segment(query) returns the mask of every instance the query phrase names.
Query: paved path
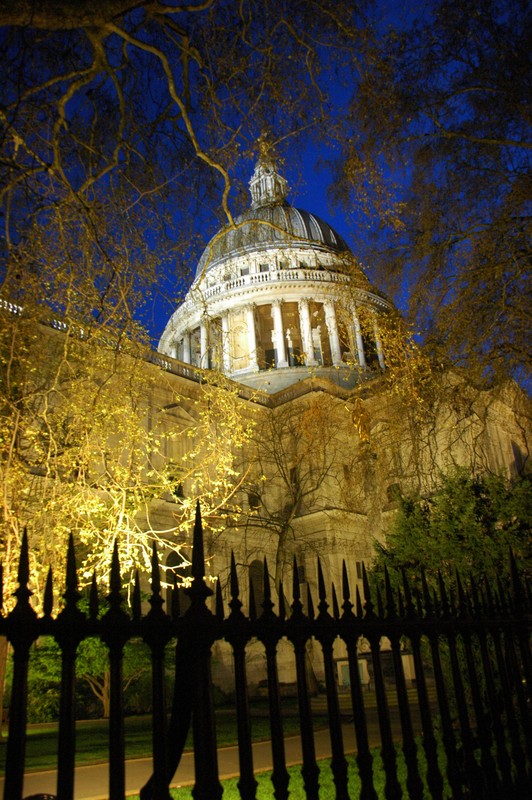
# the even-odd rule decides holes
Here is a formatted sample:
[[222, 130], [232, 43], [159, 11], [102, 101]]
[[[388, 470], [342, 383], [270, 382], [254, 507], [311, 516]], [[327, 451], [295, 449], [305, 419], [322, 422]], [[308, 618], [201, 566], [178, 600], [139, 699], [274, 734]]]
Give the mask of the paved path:
[[[107, 764], [89, 766], [76, 767], [75, 787], [75, 800], [106, 800], [108, 793], [107, 789], [108, 779]], [[136, 794], [151, 774], [152, 764], [151, 759], [137, 759], [126, 761], [126, 793]], [[24, 797], [40, 792], [54, 794], [56, 787], [56, 771], [29, 773], [25, 776], [24, 789]], [[218, 749], [219, 773], [221, 779], [238, 776], [239, 770], [238, 751], [237, 747], [227, 747]], [[194, 784], [194, 758], [192, 753], [185, 753], [172, 782], [172, 787]], [[253, 744], [254, 768], [257, 773], [271, 768], [271, 745], [269, 741]], [[286, 758], [288, 765], [301, 763], [301, 750], [300, 737], [285, 738]], [[330, 754], [330, 746], [328, 730], [315, 732], [316, 751], [319, 758], [326, 757]], [[345, 748], [353, 751], [355, 742], [351, 726], [345, 726]], [[0, 781], [0, 792], [2, 788], [3, 781]]]
[[[106, 764], [76, 767], [75, 788], [75, 800], [108, 800], [108, 768]], [[126, 761], [126, 794], [137, 794], [150, 775], [152, 766], [151, 759], [138, 759]], [[44, 772], [28, 773], [25, 777], [23, 797], [27, 797], [37, 793], [49, 793], [53, 795], [56, 789], [56, 772], [51, 770]], [[237, 747], [225, 747], [218, 750], [219, 773], [221, 779], [238, 776], [239, 772], [238, 751]], [[192, 753], [184, 753], [182, 759], [171, 786], [176, 787], [194, 784], [194, 758]], [[253, 744], [254, 770], [260, 772], [272, 768], [270, 741]], [[288, 765], [301, 763], [301, 745], [299, 736], [285, 738], [286, 761]], [[328, 730], [315, 731], [316, 758], [329, 758], [331, 753], [329, 734]], [[346, 752], [355, 752], [354, 724], [343, 724], [344, 748]], [[380, 742], [377, 720], [369, 716], [368, 721], [368, 732], [371, 746], [378, 746]], [[391, 709], [392, 724], [395, 739], [399, 737], [400, 728], [397, 714]], [[3, 792], [3, 779], [0, 777], [0, 797]]]

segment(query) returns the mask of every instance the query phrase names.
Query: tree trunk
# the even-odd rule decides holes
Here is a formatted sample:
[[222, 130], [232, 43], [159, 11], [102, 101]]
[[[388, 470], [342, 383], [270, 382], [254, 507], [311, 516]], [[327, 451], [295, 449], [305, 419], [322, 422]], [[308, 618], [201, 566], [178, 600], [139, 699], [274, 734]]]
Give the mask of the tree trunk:
[[108, 719], [110, 715], [110, 671], [106, 670], [104, 674], [103, 686], [102, 687], [101, 700], [103, 708], [103, 718]]

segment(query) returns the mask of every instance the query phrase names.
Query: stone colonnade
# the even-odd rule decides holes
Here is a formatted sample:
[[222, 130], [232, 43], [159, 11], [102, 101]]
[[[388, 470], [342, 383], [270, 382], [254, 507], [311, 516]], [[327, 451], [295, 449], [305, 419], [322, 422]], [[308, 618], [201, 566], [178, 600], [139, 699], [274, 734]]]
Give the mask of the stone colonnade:
[[[271, 302], [271, 315], [273, 323], [272, 340], [276, 353], [275, 368], [284, 368], [289, 366], [287, 350], [287, 332], [284, 328], [282, 310], [283, 300], [276, 299]], [[331, 356], [332, 366], [339, 366], [343, 364], [336, 305], [332, 299], [323, 301], [323, 307]], [[306, 367], [319, 365], [314, 356], [309, 298], [300, 298], [298, 304], [300, 332]], [[246, 371], [259, 371], [257, 354], [259, 345], [264, 343], [258, 342], [255, 320], [255, 304], [249, 303], [243, 307], [246, 316], [247, 334], [247, 347], [249, 351], [249, 362]], [[230, 349], [230, 320], [229, 309], [221, 313], [222, 363], [223, 370], [227, 375], [232, 372], [232, 359]], [[359, 366], [363, 368], [367, 367], [367, 360], [362, 330], [356, 307], [352, 306], [349, 313], [352, 325], [353, 340], [356, 347], [356, 355]], [[209, 362], [209, 318], [206, 314], [199, 321], [199, 341], [200, 349], [198, 366], [207, 368], [212, 366]], [[175, 355], [187, 363], [195, 363], [191, 343], [192, 330], [185, 330], [180, 341], [181, 347], [176, 344]], [[373, 335], [376, 352], [380, 368], [384, 369], [384, 356], [376, 316], [374, 314]]]

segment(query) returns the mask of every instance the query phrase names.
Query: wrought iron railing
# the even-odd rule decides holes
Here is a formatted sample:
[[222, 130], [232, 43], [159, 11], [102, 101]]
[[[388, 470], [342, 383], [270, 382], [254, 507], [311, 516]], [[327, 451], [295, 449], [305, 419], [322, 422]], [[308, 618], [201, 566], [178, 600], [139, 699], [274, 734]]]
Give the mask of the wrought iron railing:
[[[266, 560], [264, 564], [263, 602], [257, 610], [251, 585], [248, 615], [243, 612], [235, 561], [231, 563], [229, 609], [225, 608], [218, 582], [212, 610], [207, 601], [212, 592], [205, 581], [201, 519], [198, 511], [195, 523], [190, 607], [180, 615], [177, 591], [168, 614], [164, 612], [157, 555], [153, 553], [150, 610], [143, 615], [138, 575], [130, 612], [124, 608], [118, 556], [115, 547], [106, 612], [100, 614], [96, 578], [92, 582], [88, 613], [81, 612], [73, 541], [69, 543], [62, 611], [53, 616], [53, 578], [49, 574], [41, 617], [30, 604], [28, 542], [23, 539], [14, 609], [0, 620], [0, 634], [8, 637], [13, 649], [14, 666], [3, 800], [21, 800], [23, 791], [28, 693], [28, 666], [33, 643], [42, 635], [54, 636], [61, 649], [62, 674], [57, 767], [57, 799], [71, 800], [74, 796], [75, 744], [75, 653], [81, 640], [94, 635], [108, 645], [110, 673], [109, 800], [123, 800], [125, 793], [125, 765], [122, 654], [127, 640], [141, 636], [151, 649], [152, 676], [153, 776], [141, 793], [142, 800], [168, 800], [169, 784], [180, 760], [189, 728], [193, 731], [196, 778], [194, 800], [218, 800], [223, 794], [218, 775], [216, 730], [211, 673], [211, 650], [214, 642], [224, 639], [232, 646], [234, 662], [234, 691], [240, 765], [239, 791], [244, 800], [255, 800], [257, 783], [254, 769], [246, 659], [249, 642], [262, 641], [266, 662], [272, 761], [272, 797], [288, 800], [289, 793], [277, 651], [281, 639], [292, 643], [302, 751], [301, 771], [307, 798], [318, 800], [320, 792], [306, 660], [307, 643], [312, 639], [321, 643], [325, 693], [332, 756], [330, 760], [337, 800], [390, 798], [529, 798], [532, 794], [532, 733], [531, 712], [532, 664], [530, 646], [531, 602], [513, 561], [511, 586], [469, 585], [466, 591], [458, 578], [456, 600], [451, 599], [442, 580], [438, 592], [430, 592], [425, 581], [417, 592], [404, 579], [402, 589], [394, 592], [386, 575], [383, 591], [372, 594], [364, 571], [364, 599], [350, 591], [348, 572], [344, 564], [340, 602], [333, 586], [329, 597], [318, 561], [316, 599], [309, 589], [303, 606], [296, 568], [289, 609], [279, 587], [279, 607], [275, 612]], [[345, 722], [341, 716], [333, 647], [337, 637], [344, 642], [349, 668], [351, 721], [356, 737], [356, 753], [347, 754], [344, 746]], [[381, 746], [376, 754], [370, 744], [365, 694], [359, 671], [360, 641], [369, 645]], [[168, 725], [164, 683], [166, 644], [176, 638], [175, 693]], [[415, 703], [409, 699], [402, 658], [406, 641], [415, 666]], [[398, 708], [401, 734], [398, 742], [394, 736], [390, 711], [392, 693]], [[384, 675], [384, 639], [393, 665], [393, 693]], [[355, 764], [360, 783], [355, 795], [348, 776], [349, 761]], [[384, 796], [377, 793], [375, 776], [377, 760], [384, 775]], [[398, 777], [399, 753], [406, 766], [406, 780]], [[413, 713], [420, 720], [421, 736], [415, 735]]]

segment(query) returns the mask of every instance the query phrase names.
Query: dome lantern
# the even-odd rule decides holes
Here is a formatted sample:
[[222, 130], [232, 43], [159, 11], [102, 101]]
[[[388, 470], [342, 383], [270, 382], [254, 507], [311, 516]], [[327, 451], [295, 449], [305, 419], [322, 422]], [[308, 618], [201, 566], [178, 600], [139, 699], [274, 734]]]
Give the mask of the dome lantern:
[[269, 156], [261, 154], [257, 163], [252, 177], [249, 184], [252, 199], [251, 208], [255, 210], [262, 207], [273, 205], [282, 205], [286, 204], [286, 198], [289, 190], [287, 180], [277, 172], [277, 166], [274, 160]]

